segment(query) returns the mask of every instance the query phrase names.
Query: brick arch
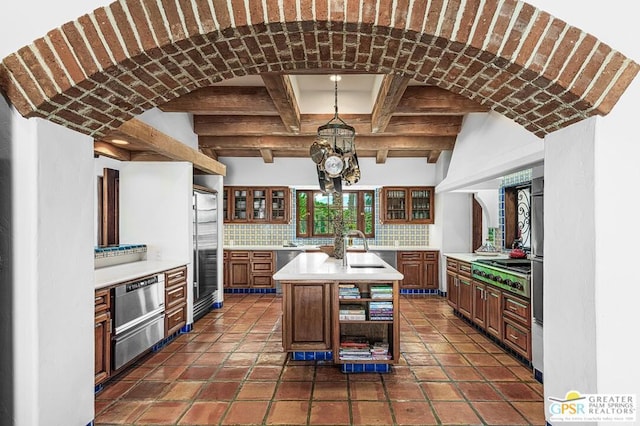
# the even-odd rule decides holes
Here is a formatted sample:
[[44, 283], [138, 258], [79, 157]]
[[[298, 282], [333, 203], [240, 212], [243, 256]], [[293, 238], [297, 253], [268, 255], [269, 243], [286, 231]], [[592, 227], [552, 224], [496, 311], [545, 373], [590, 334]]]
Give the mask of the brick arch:
[[510, 118], [540, 137], [591, 116], [607, 114], [639, 71], [639, 65], [588, 34], [524, 2], [511, 0], [497, 1], [463, 0], [440, 1], [378, 0], [298, 0], [294, 1], [194, 0], [124, 0], [105, 6], [66, 24], [5, 58], [0, 66], [0, 85], [14, 106], [24, 117], [41, 117], [98, 138], [138, 114], [191, 91], [228, 78], [265, 72], [323, 70], [354, 70], [364, 72], [399, 73], [471, 98]]

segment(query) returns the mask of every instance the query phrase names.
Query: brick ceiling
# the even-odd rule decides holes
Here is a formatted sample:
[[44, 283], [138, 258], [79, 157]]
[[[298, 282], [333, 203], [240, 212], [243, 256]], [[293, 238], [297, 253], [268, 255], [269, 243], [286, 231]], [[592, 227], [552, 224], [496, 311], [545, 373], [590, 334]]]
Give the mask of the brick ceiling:
[[181, 1], [123, 0], [103, 7], [55, 29], [7, 57], [0, 66], [0, 87], [23, 117], [41, 117], [97, 138], [108, 134], [137, 115], [225, 79], [257, 74], [350, 72], [390, 74], [447, 90], [510, 118], [540, 137], [589, 117], [608, 113], [638, 72], [640, 66], [596, 38], [522, 1], [468, 1], [350, 0], [307, 0], [289, 1], [201, 0]]

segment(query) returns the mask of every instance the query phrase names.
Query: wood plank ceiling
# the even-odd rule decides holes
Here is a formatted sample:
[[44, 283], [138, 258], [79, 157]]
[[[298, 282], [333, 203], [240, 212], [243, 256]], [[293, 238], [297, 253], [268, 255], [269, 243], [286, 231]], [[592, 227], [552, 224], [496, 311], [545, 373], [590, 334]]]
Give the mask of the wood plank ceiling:
[[[221, 157], [261, 157], [269, 163], [280, 157], [307, 157], [318, 127], [328, 122], [334, 114], [301, 113], [292, 76], [284, 74], [261, 74], [262, 85], [225, 85], [202, 88], [162, 105], [160, 109], [165, 112], [183, 112], [192, 114], [194, 131], [198, 136], [200, 151], [215, 160]], [[466, 98], [433, 86], [415, 85], [406, 76], [384, 75], [381, 80], [370, 114], [343, 113], [341, 109], [338, 116], [356, 129], [356, 148], [359, 157], [375, 157], [379, 164], [393, 157], [423, 157], [430, 163], [436, 162], [442, 150], [452, 150], [465, 114], [472, 112], [487, 112], [488, 108]], [[130, 141], [129, 145], [116, 147], [111, 143], [115, 139], [126, 139], [126, 135], [116, 133], [95, 143], [96, 153], [131, 161], [167, 159], [167, 154], [145, 144]]]

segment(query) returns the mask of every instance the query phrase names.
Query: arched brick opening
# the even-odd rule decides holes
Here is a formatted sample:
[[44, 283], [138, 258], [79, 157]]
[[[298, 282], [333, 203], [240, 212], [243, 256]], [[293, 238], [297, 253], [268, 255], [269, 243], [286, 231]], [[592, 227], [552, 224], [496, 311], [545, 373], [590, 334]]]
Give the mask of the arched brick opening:
[[526, 3], [512, 0], [496, 1], [465, 0], [439, 1], [379, 0], [299, 0], [295, 1], [193, 0], [126, 0], [108, 5], [52, 31], [5, 58], [0, 69], [0, 85], [18, 111], [25, 117], [41, 117], [93, 136], [101, 136], [140, 113], [196, 89], [221, 80], [249, 74], [284, 71], [341, 70], [402, 74], [471, 98], [512, 119], [540, 137], [591, 116], [607, 114], [636, 75], [640, 66], [590, 35]]

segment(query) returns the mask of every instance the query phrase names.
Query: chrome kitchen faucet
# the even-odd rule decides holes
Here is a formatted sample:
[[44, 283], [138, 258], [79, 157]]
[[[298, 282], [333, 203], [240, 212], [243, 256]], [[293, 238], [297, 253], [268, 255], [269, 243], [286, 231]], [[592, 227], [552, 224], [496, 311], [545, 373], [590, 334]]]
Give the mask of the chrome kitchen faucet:
[[[344, 234], [344, 238], [352, 236], [358, 236], [362, 238], [365, 252], [368, 252], [369, 249], [367, 240], [363, 232], [359, 230], [358, 231], [357, 229], [348, 231]], [[343, 256], [343, 266], [346, 267], [348, 266], [347, 256], [347, 252], [345, 248], [345, 252]]]

